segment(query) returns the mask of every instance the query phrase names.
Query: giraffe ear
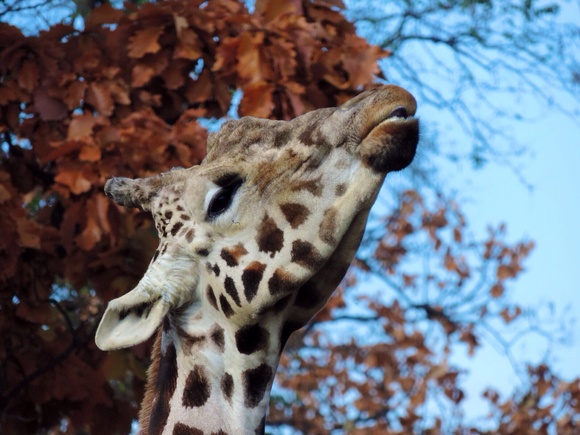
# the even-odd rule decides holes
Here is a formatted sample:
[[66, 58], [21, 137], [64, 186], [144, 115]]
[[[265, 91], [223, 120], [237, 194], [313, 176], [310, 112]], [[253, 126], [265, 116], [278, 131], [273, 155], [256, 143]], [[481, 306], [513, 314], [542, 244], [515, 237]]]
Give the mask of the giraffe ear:
[[170, 308], [170, 303], [159, 296], [149, 294], [135, 289], [119, 298], [110, 301], [97, 330], [95, 340], [98, 347], [102, 350], [113, 350], [132, 346], [147, 340], [159, 327]]

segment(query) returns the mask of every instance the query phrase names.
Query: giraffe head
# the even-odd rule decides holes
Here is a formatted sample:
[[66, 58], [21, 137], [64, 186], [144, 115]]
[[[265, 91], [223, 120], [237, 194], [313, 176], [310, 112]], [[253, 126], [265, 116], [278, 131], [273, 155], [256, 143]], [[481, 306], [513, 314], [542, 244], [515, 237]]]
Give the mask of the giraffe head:
[[280, 331], [282, 343], [290, 332], [305, 323], [324, 303], [341, 280], [358, 247], [369, 211], [387, 173], [405, 168], [413, 160], [418, 140], [419, 125], [415, 118], [416, 102], [408, 92], [396, 86], [385, 86], [363, 93], [339, 107], [316, 110], [289, 121], [275, 121], [248, 117], [228, 122], [208, 140], [207, 156], [201, 164], [187, 169], [177, 169], [145, 179], [114, 178], [105, 185], [105, 193], [120, 204], [152, 212], [161, 241], [147, 271], [135, 289], [109, 303], [96, 335], [97, 346], [106, 350], [135, 345], [149, 338], [168, 315], [187, 311], [187, 322], [206, 322], [208, 316], [241, 329], [268, 316], [285, 319], [286, 331]]

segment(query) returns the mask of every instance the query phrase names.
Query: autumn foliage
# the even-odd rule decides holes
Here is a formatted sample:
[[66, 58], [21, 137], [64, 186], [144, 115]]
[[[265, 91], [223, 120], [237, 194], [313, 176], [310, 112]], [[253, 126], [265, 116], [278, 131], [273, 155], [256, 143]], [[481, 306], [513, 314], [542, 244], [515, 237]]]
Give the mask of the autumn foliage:
[[[148, 344], [124, 351], [103, 353], [94, 346], [94, 331], [107, 301], [132, 289], [144, 272], [156, 245], [156, 233], [148, 216], [118, 208], [102, 194], [104, 182], [112, 176], [144, 177], [178, 166], [188, 167], [202, 161], [207, 133], [197, 120], [226, 117], [236, 89], [244, 93], [237, 113], [285, 120], [315, 108], [336, 105], [372, 85], [380, 73], [377, 61], [389, 54], [365, 42], [343, 16], [341, 0], [257, 1], [251, 14], [239, 0], [208, 1], [180, 0], [115, 9], [105, 2], [86, 18], [84, 31], [60, 24], [29, 38], [16, 28], [0, 22], [0, 275], [0, 433], [128, 433], [139, 406], [148, 359]], [[410, 433], [418, 427], [441, 429], [442, 416], [421, 423], [421, 411], [433, 386], [457, 405], [464, 396], [457, 383], [458, 371], [444, 361], [448, 346], [439, 355], [430, 347], [417, 316], [442, 328], [442, 337], [467, 343], [471, 352], [477, 347], [476, 324], [486, 316], [500, 315], [507, 324], [519, 316], [519, 308], [489, 304], [503, 297], [505, 283], [519, 274], [531, 243], [509, 246], [501, 241], [501, 230], [473, 248], [462, 240], [464, 221], [452, 204], [444, 203], [433, 212], [415, 190], [400, 195], [400, 207], [368, 241], [375, 250], [359, 258], [350, 279], [307, 330], [293, 343], [283, 360], [279, 380], [280, 393], [273, 396], [270, 427], [289, 425], [305, 433], [328, 433], [334, 429], [352, 433]], [[552, 413], [543, 403], [553, 403], [566, 418], [545, 423], [564, 432], [577, 428], [578, 419], [569, 415], [580, 410], [579, 383], [562, 383], [545, 367], [530, 368], [530, 400], [522, 404], [486, 392], [498, 430], [508, 433], [544, 422]], [[473, 265], [488, 264], [495, 274], [483, 290], [490, 296], [471, 308], [481, 317], [461, 318], [443, 304], [430, 304], [413, 296], [418, 281], [425, 278], [443, 293], [460, 292], [482, 272]], [[364, 274], [378, 274], [390, 280], [401, 302], [357, 295], [368, 310], [363, 317], [340, 318], [352, 283]], [[374, 342], [332, 342], [318, 326], [344, 322], [376, 323], [379, 333]], [[403, 261], [412, 257], [409, 241], [419, 237], [440, 261], [442, 275], [425, 276], [404, 270]], [[292, 400], [284, 400], [284, 391], [292, 391]]]

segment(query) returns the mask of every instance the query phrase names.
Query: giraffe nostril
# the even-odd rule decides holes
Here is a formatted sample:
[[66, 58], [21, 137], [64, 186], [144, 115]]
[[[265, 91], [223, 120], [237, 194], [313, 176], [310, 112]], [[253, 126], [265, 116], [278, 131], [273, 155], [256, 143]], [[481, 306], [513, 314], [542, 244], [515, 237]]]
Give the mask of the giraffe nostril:
[[408, 116], [408, 112], [406, 108], [401, 106], [400, 106], [391, 112], [387, 118], [388, 119], [395, 117], [407, 118]]

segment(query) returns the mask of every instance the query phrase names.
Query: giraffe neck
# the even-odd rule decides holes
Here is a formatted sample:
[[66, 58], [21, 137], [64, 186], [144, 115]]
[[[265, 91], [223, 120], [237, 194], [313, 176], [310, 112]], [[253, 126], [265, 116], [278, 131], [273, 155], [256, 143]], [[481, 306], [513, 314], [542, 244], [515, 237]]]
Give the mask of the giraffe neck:
[[[280, 331], [280, 325], [268, 325], [263, 323], [238, 329], [235, 335], [228, 327], [224, 328], [212, 319], [196, 318], [194, 331], [190, 326], [193, 322], [180, 321], [186, 315], [169, 315], [158, 333], [153, 352], [153, 361], [148, 375], [147, 392], [141, 408], [140, 423], [143, 433], [176, 435], [181, 434], [263, 434], [272, 384], [280, 356], [280, 340], [276, 337], [270, 341], [268, 331]], [[271, 323], [281, 323], [275, 319], [270, 318]]]

